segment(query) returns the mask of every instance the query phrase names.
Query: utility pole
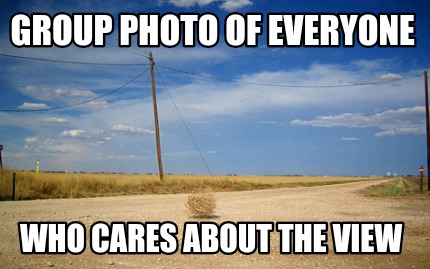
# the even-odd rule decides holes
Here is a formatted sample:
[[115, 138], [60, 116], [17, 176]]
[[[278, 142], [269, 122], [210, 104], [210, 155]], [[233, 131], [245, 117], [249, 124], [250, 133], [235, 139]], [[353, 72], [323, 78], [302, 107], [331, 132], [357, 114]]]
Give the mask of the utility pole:
[[0, 145], [0, 163], [1, 175], [3, 172], [3, 166], [1, 152], [3, 149], [3, 145]]
[[163, 181], [164, 177], [162, 162], [161, 150], [160, 137], [159, 129], [158, 114], [156, 96], [155, 86], [154, 75], [154, 62], [152, 54], [152, 52], [149, 52], [150, 70], [151, 75], [152, 95], [153, 102], [154, 118], [155, 129], [156, 141], [157, 155], [158, 161], [159, 175], [160, 181]]
[[428, 72], [426, 71], [424, 71], [424, 75], [425, 93], [425, 99], [426, 119], [426, 126], [427, 146], [427, 169], [428, 187], [429, 192], [430, 190], [430, 175], [429, 177], [430, 171], [430, 138], [429, 119], [429, 102], [428, 83]]

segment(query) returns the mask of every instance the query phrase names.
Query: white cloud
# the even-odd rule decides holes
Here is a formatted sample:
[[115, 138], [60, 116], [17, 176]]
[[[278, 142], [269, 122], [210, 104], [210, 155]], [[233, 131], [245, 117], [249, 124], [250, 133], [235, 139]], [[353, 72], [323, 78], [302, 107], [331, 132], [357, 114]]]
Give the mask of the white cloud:
[[421, 134], [425, 133], [425, 131], [424, 127], [418, 126], [413, 126], [409, 127], [400, 127], [379, 132], [378, 131], [375, 135], [376, 137], [391, 136], [399, 135], [412, 134]]
[[76, 129], [71, 129], [73, 130], [69, 130], [61, 132], [60, 136], [65, 137], [77, 138], [84, 137], [85, 133], [85, 131], [84, 130]]
[[377, 128], [383, 131], [375, 133], [376, 138], [377, 137], [412, 134], [425, 134], [425, 125], [424, 118], [425, 108], [422, 106], [414, 106], [416, 107], [403, 108], [395, 110], [388, 110], [383, 112], [368, 116], [357, 113], [347, 113], [331, 116], [318, 116], [313, 120], [308, 121], [297, 119], [291, 121], [291, 125], [297, 125], [317, 127], [329, 127], [366, 128]]
[[46, 146], [46, 150], [57, 153], [80, 153], [84, 154], [86, 150], [84, 149], [86, 148], [79, 145], [71, 144], [54, 144], [56, 145], [51, 145], [47, 147]]
[[98, 146], [103, 145], [107, 143], [112, 141], [113, 139], [112, 137], [108, 136], [104, 137], [101, 137], [95, 142], [91, 144], [94, 145]]
[[[374, 69], [380, 65], [376, 61], [372, 72], [347, 65], [313, 64], [309, 68], [292, 70], [281, 70], [273, 72], [262, 72], [245, 75], [231, 79], [242, 81], [259, 83], [260, 85], [241, 83], [200, 80], [177, 87], [171, 87], [170, 91], [185, 118], [190, 121], [204, 121], [213, 119], [220, 116], [243, 116], [250, 113], [259, 113], [271, 109], [295, 109], [310, 106], [316, 109], [321, 108], [336, 108], [361, 104], [371, 107], [379, 107], [382, 103], [391, 106], [401, 106], [405, 103], [415, 104], [422, 101], [422, 79], [416, 78], [398, 80], [393, 84], [383, 76], [387, 71]], [[161, 120], [165, 121], [168, 115], [170, 119], [176, 115], [169, 96], [161, 92], [159, 96], [159, 106], [165, 110], [160, 113]], [[364, 83], [368, 81], [368, 85], [354, 85]], [[166, 112], [166, 108], [171, 109], [170, 113]], [[370, 61], [365, 64], [371, 65]]]
[[43, 122], [52, 123], [67, 123], [67, 120], [65, 118], [55, 117], [47, 117], [49, 118], [45, 118], [41, 121]]
[[38, 141], [38, 137], [27, 137], [26, 136], [25, 141], [27, 144], [32, 144], [37, 142]]
[[103, 100], [97, 100], [89, 102], [85, 105], [87, 105], [93, 108], [107, 108], [109, 107], [109, 103], [107, 101]]
[[30, 110], [45, 109], [49, 107], [45, 104], [41, 103], [35, 103], [25, 102], [17, 108], [20, 108], [18, 109]]
[[82, 90], [70, 88], [58, 88], [54, 89], [54, 94], [58, 96], [73, 97], [94, 97], [95, 95], [95, 93], [91, 91], [86, 90]]
[[[60, 161], [64, 158], [64, 154], [71, 154], [86, 153], [88, 147], [84, 145], [79, 145], [78, 143], [68, 144], [70, 143], [65, 143], [59, 140], [47, 139], [41, 139], [33, 137], [27, 137], [26, 140], [27, 144], [25, 144], [23, 148], [26, 151], [21, 153], [26, 155], [21, 157], [29, 157], [33, 156], [39, 158], [45, 162], [46, 164]], [[72, 158], [72, 155], [68, 156]]]
[[115, 131], [129, 133], [133, 133], [150, 134], [154, 134], [154, 131], [143, 128], [136, 127], [119, 124], [116, 125], [112, 127], [112, 130]]
[[399, 62], [400, 61], [393, 59], [382, 59], [370, 60], [366, 60], [360, 59], [362, 60], [355, 60], [352, 64], [360, 69], [366, 70], [370, 72], [378, 71], [382, 69], [388, 69], [393, 66], [397, 64], [398, 66]]
[[384, 74], [383, 74], [378, 77], [382, 80], [395, 80], [400, 79], [403, 77], [400, 74], [388, 73]]
[[202, 6], [210, 4], [213, 2], [218, 1], [216, 0], [169, 0], [168, 2], [173, 5], [180, 7], [190, 7], [196, 5]]
[[188, 8], [193, 6], [196, 5], [203, 6], [208, 5], [215, 2], [223, 2], [220, 6], [220, 8], [230, 12], [235, 11], [245, 6], [248, 6], [254, 4], [249, 0], [168, 0], [169, 3], [175, 6], [180, 7]]
[[243, 7], [248, 6], [254, 4], [249, 0], [226, 0], [220, 7], [225, 10], [229, 12], [237, 11]]
[[346, 141], [357, 141], [360, 139], [356, 137], [342, 137], [341, 140]]
[[93, 92], [88, 90], [83, 90], [70, 87], [53, 87], [41, 85], [29, 85], [20, 91], [24, 94], [36, 99], [41, 100], [59, 100], [67, 101], [72, 98], [85, 98], [94, 97], [97, 95]]

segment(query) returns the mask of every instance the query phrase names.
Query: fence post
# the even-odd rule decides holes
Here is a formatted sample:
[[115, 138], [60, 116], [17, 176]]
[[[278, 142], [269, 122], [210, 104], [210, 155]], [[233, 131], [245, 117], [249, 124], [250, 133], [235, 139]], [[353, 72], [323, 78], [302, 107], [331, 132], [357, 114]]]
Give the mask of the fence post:
[[14, 170], [13, 174], [12, 185], [12, 201], [15, 201], [15, 192], [16, 178], [16, 174]]

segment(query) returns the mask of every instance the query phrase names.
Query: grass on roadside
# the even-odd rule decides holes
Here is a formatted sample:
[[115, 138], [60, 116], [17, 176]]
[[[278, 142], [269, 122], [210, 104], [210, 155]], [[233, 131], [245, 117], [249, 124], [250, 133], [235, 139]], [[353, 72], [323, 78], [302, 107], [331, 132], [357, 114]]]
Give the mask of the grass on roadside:
[[[16, 172], [16, 200], [48, 199], [55, 198], [76, 198], [144, 194], [163, 194], [192, 193], [202, 188], [210, 188], [213, 192], [232, 191], [240, 191], [264, 189], [300, 187], [335, 184], [375, 179], [375, 178], [341, 177], [314, 177], [292, 176], [217, 176], [183, 175], [166, 175], [164, 181], [160, 182], [157, 175], [106, 174], [66, 173], [41, 173], [36, 177], [35, 172], [27, 171]], [[0, 200], [10, 200], [12, 191], [12, 171], [4, 171], [0, 185]]]
[[373, 197], [397, 197], [402, 196], [400, 197], [409, 196], [428, 196], [427, 191], [427, 184], [424, 184], [423, 188], [423, 192], [420, 191], [419, 183], [419, 179], [412, 177], [408, 178], [399, 178], [393, 179], [383, 183], [377, 185], [373, 185], [363, 190], [362, 194]]

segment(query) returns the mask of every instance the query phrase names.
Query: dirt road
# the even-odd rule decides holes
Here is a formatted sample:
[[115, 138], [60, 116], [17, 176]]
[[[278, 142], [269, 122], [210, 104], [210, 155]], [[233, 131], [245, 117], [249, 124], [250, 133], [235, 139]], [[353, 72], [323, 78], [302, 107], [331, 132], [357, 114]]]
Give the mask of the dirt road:
[[97, 255], [92, 253], [88, 241], [86, 251], [79, 255], [26, 255], [20, 254], [20, 250], [17, 221], [60, 221], [65, 222], [79, 221], [89, 228], [94, 222], [101, 221], [109, 223], [116, 221], [126, 222], [171, 221], [177, 224], [179, 229], [178, 238], [181, 242], [183, 223], [188, 221], [184, 206], [188, 195], [157, 195], [75, 199], [48, 200], [5, 202], [0, 202], [0, 268], [7, 268], [430, 268], [430, 197], [422, 198], [388, 199], [363, 197], [356, 191], [376, 182], [361, 182], [347, 184], [316, 187], [228, 193], [215, 193], [217, 201], [216, 216], [210, 219], [191, 221], [210, 221], [220, 223], [227, 221], [237, 222], [242, 221], [268, 221], [272, 222], [289, 221], [303, 222], [308, 221], [330, 222], [335, 221], [367, 221], [371, 222], [390, 221], [405, 221], [405, 226], [402, 255], [334, 255], [330, 233], [328, 237], [329, 254], [317, 255], [280, 254], [279, 233], [273, 232], [270, 238], [271, 253], [267, 255], [254, 254], [250, 255], [235, 254], [225, 255], [221, 253], [208, 255], [182, 255], [179, 251], [172, 255]]

